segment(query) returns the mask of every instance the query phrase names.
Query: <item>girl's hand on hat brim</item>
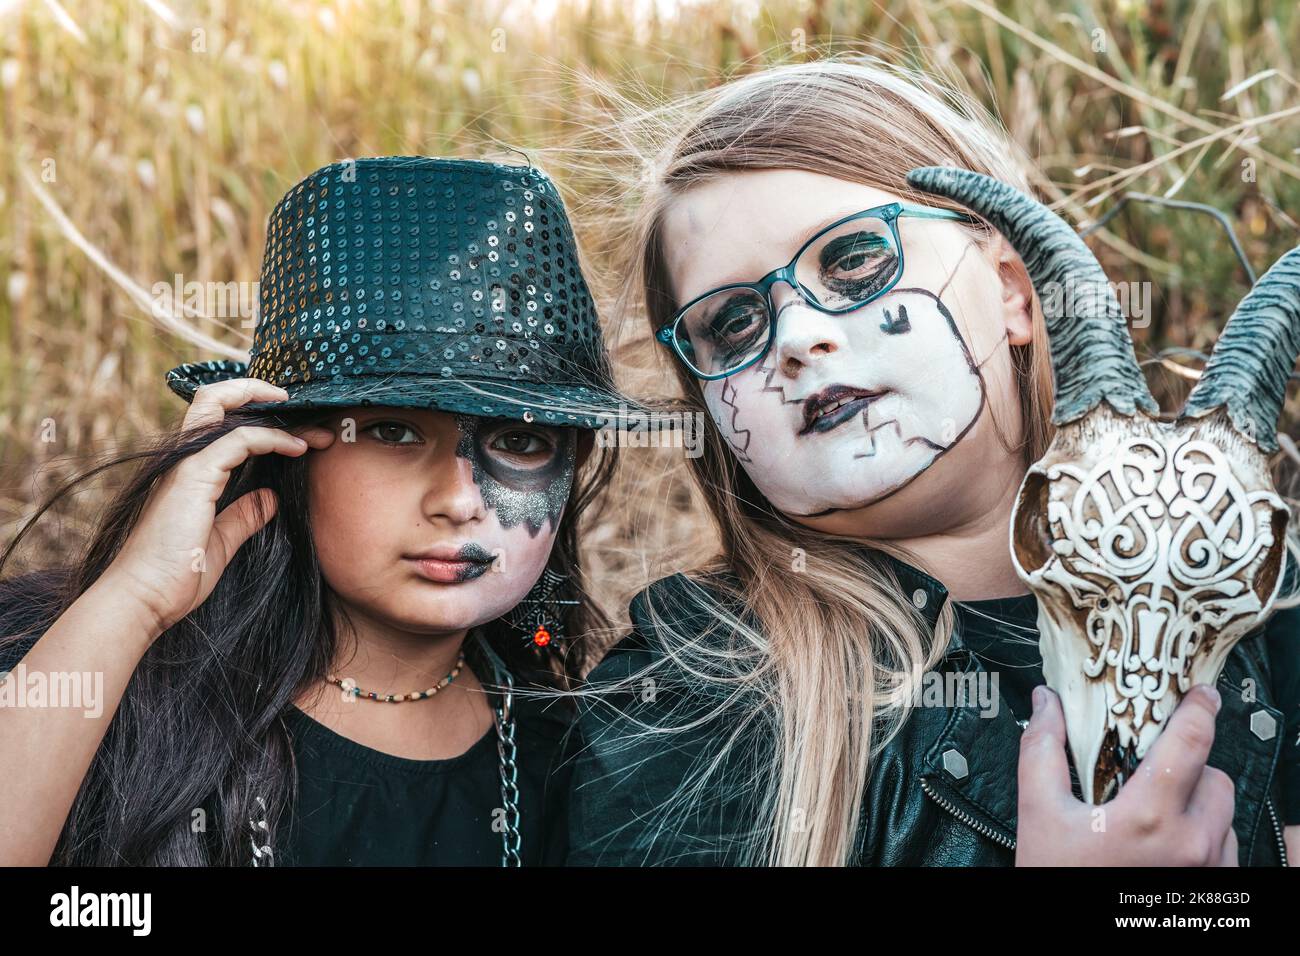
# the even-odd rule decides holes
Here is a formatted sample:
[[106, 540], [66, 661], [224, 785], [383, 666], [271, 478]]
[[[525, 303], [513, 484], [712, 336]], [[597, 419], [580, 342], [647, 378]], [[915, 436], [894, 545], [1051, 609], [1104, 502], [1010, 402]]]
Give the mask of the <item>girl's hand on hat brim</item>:
[[[274, 402], [288, 400], [287, 390], [260, 379], [246, 377], [226, 380], [201, 386], [196, 392], [182, 424], [183, 430], [218, 425], [224, 420], [227, 411], [255, 402]], [[321, 450], [333, 443], [334, 432], [325, 426], [303, 426], [290, 432], [304, 438], [312, 449]]]
[[286, 390], [263, 380], [254, 378], [236, 378], [204, 385], [197, 389], [182, 424], [182, 428], [188, 429], [220, 424], [224, 419], [226, 411], [254, 402], [267, 402], [286, 401], [289, 397]]

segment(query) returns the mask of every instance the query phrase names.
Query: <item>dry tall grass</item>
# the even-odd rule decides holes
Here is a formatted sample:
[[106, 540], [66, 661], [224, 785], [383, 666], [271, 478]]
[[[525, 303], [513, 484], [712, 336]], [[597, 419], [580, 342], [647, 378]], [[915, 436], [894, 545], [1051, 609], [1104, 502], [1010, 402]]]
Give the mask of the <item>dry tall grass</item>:
[[[1297, 242], [1300, 193], [1299, 13], [1292, 2], [1049, 2], [1037, 0], [888, 0], [873, 3], [791, 2], [481, 2], [237, 0], [0, 0], [0, 278], [0, 530], [7, 538], [50, 485], [104, 450], [177, 421], [181, 404], [161, 385], [162, 372], [179, 361], [237, 353], [250, 339], [240, 320], [184, 315], [171, 328], [150, 314], [146, 293], [156, 281], [255, 282], [266, 215], [285, 188], [319, 165], [344, 157], [419, 153], [502, 157], [514, 146], [537, 157], [607, 121], [603, 84], [647, 102], [764, 65], [873, 44], [959, 77], [1003, 118], [1014, 138], [1041, 166], [1040, 189], [1075, 219], [1098, 216], [1127, 189], [1209, 203], [1228, 214], [1259, 271]], [[1138, 338], [1144, 358], [1167, 346], [1206, 347], [1248, 285], [1221, 232], [1202, 216], [1130, 206], [1093, 241], [1115, 279], [1154, 283], [1153, 322]], [[700, 558], [710, 546], [708, 528], [692, 510], [677, 451], [636, 451], [617, 488], [614, 519], [589, 538], [605, 600], [615, 609], [651, 573]], [[572, 200], [590, 264], [608, 293], [619, 285], [608, 258], [612, 238], [588, 212], [609, 203], [611, 182], [593, 164], [559, 162], [553, 171]], [[74, 545], [100, 502], [101, 488], [84, 495], [34, 540], [28, 561], [41, 562]], [[650, 369], [629, 375], [633, 390], [661, 378]]]

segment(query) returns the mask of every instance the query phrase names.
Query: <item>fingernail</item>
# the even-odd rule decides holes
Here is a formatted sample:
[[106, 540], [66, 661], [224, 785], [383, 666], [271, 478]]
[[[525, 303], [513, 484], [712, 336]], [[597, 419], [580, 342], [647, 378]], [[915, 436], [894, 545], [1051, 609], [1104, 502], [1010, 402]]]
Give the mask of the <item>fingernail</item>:
[[1207, 684], [1203, 685], [1210, 696], [1214, 706], [1214, 713], [1218, 713], [1222, 705], [1222, 699], [1220, 694], [1214, 686]]
[[1033, 690], [1031, 695], [1032, 709], [1032, 714], [1037, 714], [1041, 708], [1045, 703], [1045, 685], [1037, 685]]

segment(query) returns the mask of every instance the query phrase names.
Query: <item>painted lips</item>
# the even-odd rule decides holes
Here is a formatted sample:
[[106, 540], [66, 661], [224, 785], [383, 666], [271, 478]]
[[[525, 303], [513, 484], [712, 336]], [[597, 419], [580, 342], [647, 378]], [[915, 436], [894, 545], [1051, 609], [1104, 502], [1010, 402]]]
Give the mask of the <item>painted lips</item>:
[[495, 556], [476, 544], [463, 545], [458, 551], [436, 548], [419, 554], [406, 556], [421, 576], [436, 583], [460, 583], [478, 578], [492, 567]]
[[864, 411], [872, 401], [886, 393], [885, 389], [872, 390], [837, 384], [821, 390], [808, 397], [804, 403], [804, 424], [798, 435], [830, 431]]

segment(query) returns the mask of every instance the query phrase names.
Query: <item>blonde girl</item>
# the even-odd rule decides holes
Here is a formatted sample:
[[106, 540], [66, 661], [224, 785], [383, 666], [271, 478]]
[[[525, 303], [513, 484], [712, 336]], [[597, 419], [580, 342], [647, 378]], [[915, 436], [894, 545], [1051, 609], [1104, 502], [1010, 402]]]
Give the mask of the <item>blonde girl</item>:
[[[1146, 760], [1167, 776], [1136, 775], [1110, 805], [1104, 834], [1073, 792], [1059, 701], [1042, 685], [1034, 600], [1014, 571], [1007, 545], [1009, 516], [1021, 478], [1050, 442], [1053, 387], [1041, 310], [1021, 259], [1002, 236], [956, 204], [911, 189], [906, 174], [917, 166], [954, 165], [1029, 191], [1023, 163], [996, 121], [931, 78], [860, 59], [771, 68], [675, 104], [656, 119], [669, 131], [638, 208], [628, 266], [653, 336], [687, 396], [709, 412], [705, 451], [689, 465], [722, 544], [715, 560], [655, 583], [632, 602], [633, 631], [590, 676], [596, 690], [582, 723], [586, 749], [575, 772], [570, 863], [815, 865], [1097, 863], [1195, 864], [1276, 863], [1285, 858], [1283, 824], [1300, 824], [1295, 748], [1284, 751], [1276, 773], [1248, 719], [1256, 708], [1295, 723], [1295, 682], [1267, 661], [1297, 624], [1289, 610], [1274, 615], [1266, 636], [1241, 641], [1223, 681], [1255, 680], [1262, 691], [1257, 704], [1203, 686], [1191, 692]], [[968, 679], [979, 699], [952, 699], [954, 678]], [[821, 309], [811, 305], [800, 287], [816, 287]]]

